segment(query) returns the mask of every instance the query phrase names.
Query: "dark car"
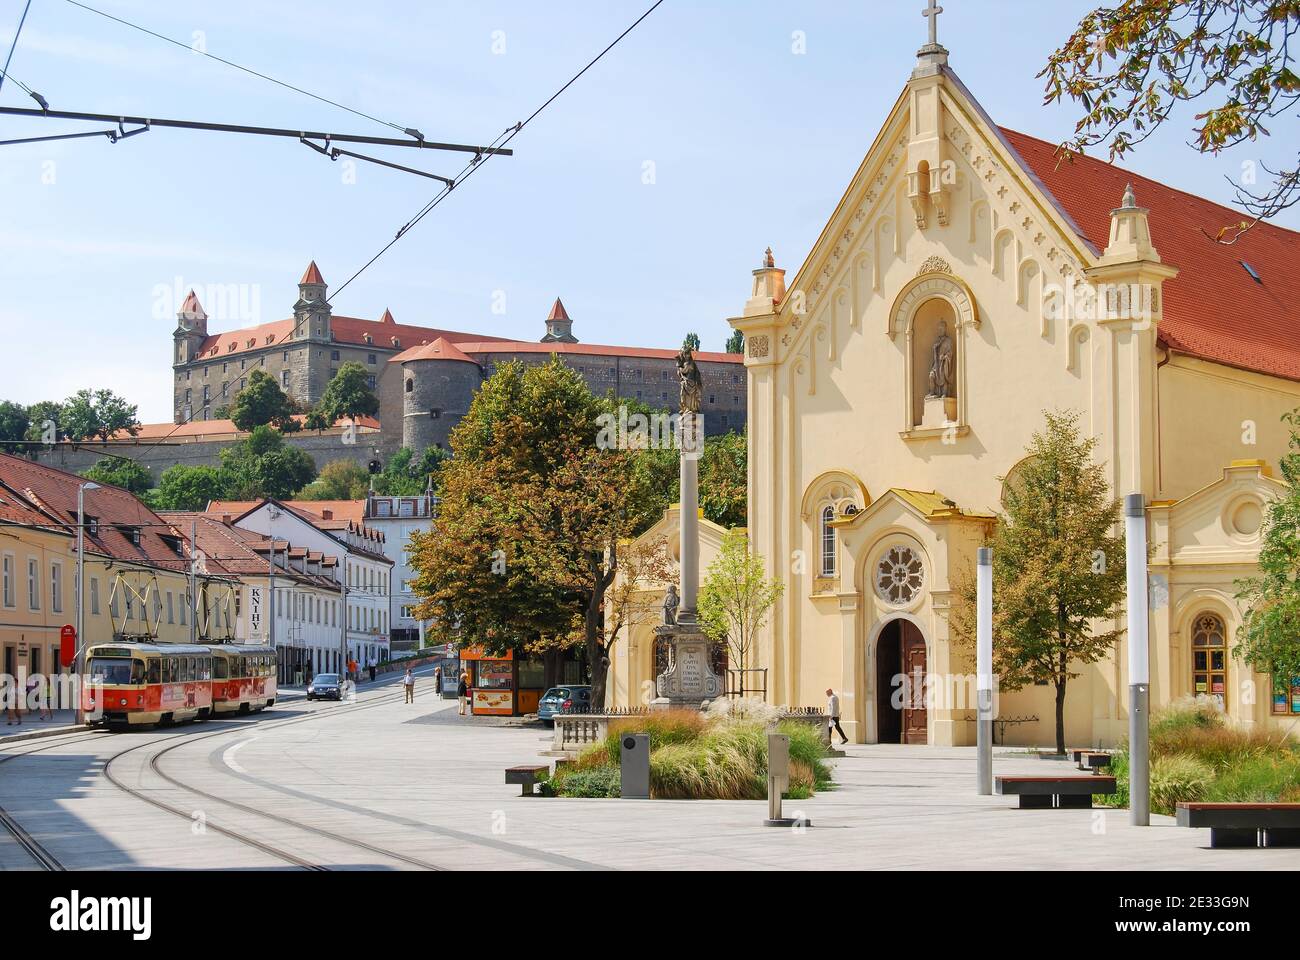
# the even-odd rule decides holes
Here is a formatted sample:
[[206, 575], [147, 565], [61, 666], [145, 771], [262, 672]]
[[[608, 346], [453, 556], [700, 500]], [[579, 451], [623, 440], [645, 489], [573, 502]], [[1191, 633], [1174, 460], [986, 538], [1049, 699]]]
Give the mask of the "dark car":
[[341, 700], [343, 695], [340, 675], [331, 673], [317, 674], [307, 686], [306, 693], [306, 700], [323, 699]]
[[555, 714], [589, 712], [591, 707], [591, 687], [587, 685], [566, 685], [548, 689], [539, 700], [538, 718], [549, 724], [553, 724]]

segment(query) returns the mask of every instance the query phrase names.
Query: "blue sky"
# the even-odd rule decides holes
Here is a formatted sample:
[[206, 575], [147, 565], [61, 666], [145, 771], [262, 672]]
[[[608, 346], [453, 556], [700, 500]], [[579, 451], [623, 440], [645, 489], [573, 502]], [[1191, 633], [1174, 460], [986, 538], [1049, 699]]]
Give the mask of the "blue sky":
[[[387, 306], [403, 322], [537, 340], [554, 297], [562, 296], [583, 341], [675, 348], [689, 329], [700, 332], [706, 349], [721, 349], [764, 246], [793, 274], [822, 227], [905, 82], [926, 30], [922, 0], [670, 0], [515, 140], [516, 156], [494, 159], [333, 302], [338, 314], [378, 318]], [[0, 399], [59, 399], [82, 387], [109, 387], [130, 397], [146, 422], [170, 420], [170, 348], [172, 288], [239, 285], [259, 321], [288, 317], [302, 269], [313, 258], [334, 288], [364, 263], [437, 191], [433, 182], [361, 163], [351, 184], [341, 168], [295, 142], [158, 129], [115, 145], [99, 139], [0, 148], [0, 329], [5, 347]], [[565, 2], [366, 2], [91, 0], [92, 5], [182, 41], [200, 34], [209, 51], [446, 142], [486, 142], [530, 112], [643, 11], [649, 0]], [[53, 108], [388, 135], [388, 129], [95, 16], [62, 0], [35, 0], [10, 72], [45, 96]], [[945, 0], [939, 29], [954, 68], [998, 123], [1053, 140], [1069, 135], [1075, 108], [1043, 107], [1038, 70], [1091, 3], [1078, 0]], [[1287, 137], [1204, 158], [1186, 148], [1188, 119], [1125, 161], [1138, 172], [1226, 203], [1243, 159], [1287, 160]], [[0, 139], [93, 129], [92, 124], [0, 118]], [[389, 150], [384, 157], [449, 175], [464, 162], [455, 155]], [[24, 2], [0, 0], [0, 42], [7, 51]], [[32, 106], [18, 86], [4, 83], [3, 105]], [[213, 331], [246, 325], [236, 316], [212, 321]], [[793, 32], [806, 35], [806, 54], [792, 53]], [[1300, 227], [1300, 211], [1278, 222]]]

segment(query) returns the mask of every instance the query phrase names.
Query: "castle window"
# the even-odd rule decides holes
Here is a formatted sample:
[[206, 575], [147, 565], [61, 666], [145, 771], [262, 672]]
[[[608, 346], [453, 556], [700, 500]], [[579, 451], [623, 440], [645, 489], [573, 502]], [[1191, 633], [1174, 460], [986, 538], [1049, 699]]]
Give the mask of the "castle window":
[[222, 367], [222, 373], [225, 374], [228, 370], [228, 366], [229, 366], [228, 362], [223, 362]]
[[340, 352], [337, 350], [333, 350], [331, 353], [331, 361], [340, 361]]
[[374, 375], [367, 375], [367, 383], [370, 389], [374, 389], [377, 385], [377, 377]]
[[429, 412], [430, 419], [439, 419], [441, 414], [441, 410], [437, 408], [431, 408]]
[[290, 358], [288, 350], [284, 350], [282, 358], [284, 362], [288, 362]]
[[826, 577], [833, 577], [835, 573], [836, 545], [836, 532], [831, 523], [835, 518], [834, 508], [828, 504], [821, 512], [821, 576]]
[[377, 362], [376, 358], [376, 354], [371, 353], [367, 355], [367, 362], [369, 365], [373, 365]]
[[286, 388], [289, 387], [289, 377], [290, 375], [288, 370], [283, 370], [281, 379], [282, 381], [282, 386]]
[[1226, 706], [1226, 630], [1223, 622], [1216, 614], [1204, 613], [1195, 618], [1192, 633], [1193, 694], [1217, 697]]
[[405, 392], [410, 393], [413, 391], [414, 383], [414, 379], [407, 379], [405, 382]]
[[223, 382], [221, 386], [221, 394], [223, 398], [228, 396], [228, 382]]

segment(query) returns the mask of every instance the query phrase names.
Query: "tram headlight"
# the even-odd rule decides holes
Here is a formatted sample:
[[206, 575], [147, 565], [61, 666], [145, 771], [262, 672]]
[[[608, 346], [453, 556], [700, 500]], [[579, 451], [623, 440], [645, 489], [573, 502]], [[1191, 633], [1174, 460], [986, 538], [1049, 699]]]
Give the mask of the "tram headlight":
[[120, 705], [122, 706], [126, 706], [127, 704], [127, 699], [125, 698], [121, 698], [120, 701]]

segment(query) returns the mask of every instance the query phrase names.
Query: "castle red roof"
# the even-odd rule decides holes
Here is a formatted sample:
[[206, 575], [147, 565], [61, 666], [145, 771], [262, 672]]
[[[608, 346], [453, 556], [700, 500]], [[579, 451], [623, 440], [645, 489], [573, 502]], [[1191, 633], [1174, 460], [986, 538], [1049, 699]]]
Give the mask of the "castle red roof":
[[548, 317], [548, 321], [569, 321], [570, 318], [562, 303], [561, 298], [557, 298]]
[[415, 360], [449, 360], [476, 363], [460, 349], [445, 338], [440, 337], [431, 343], [421, 345], [407, 350], [395, 357], [389, 360], [394, 363], [402, 363]]
[[[1077, 157], [1071, 162], [1057, 162], [1057, 145], [1004, 128], [1006, 140], [1074, 222], [1081, 237], [1099, 254], [1108, 244], [1111, 210], [1119, 206], [1127, 184], [1133, 185], [1138, 205], [1150, 209], [1151, 236], [1163, 262], [1180, 269], [1180, 275], [1164, 284], [1163, 314], [1158, 333], [1160, 341], [1174, 351], [1230, 366], [1300, 381], [1300, 244], [1300, 233], [1266, 223], [1258, 224], [1230, 246], [1212, 240], [1224, 226], [1241, 222], [1242, 213], [1090, 157]], [[1259, 278], [1257, 282], [1243, 264], [1248, 264]]]
[[324, 284], [325, 282], [317, 266], [316, 262], [312, 260], [309, 265], [300, 281], [300, 285], [305, 284]]
[[[677, 351], [669, 349], [615, 346], [580, 343], [548, 342], [531, 343], [527, 342], [457, 342], [456, 347], [468, 354], [528, 353], [608, 356], [637, 358], [676, 359]], [[717, 352], [697, 352], [693, 354], [696, 361], [743, 364], [743, 355]]]

